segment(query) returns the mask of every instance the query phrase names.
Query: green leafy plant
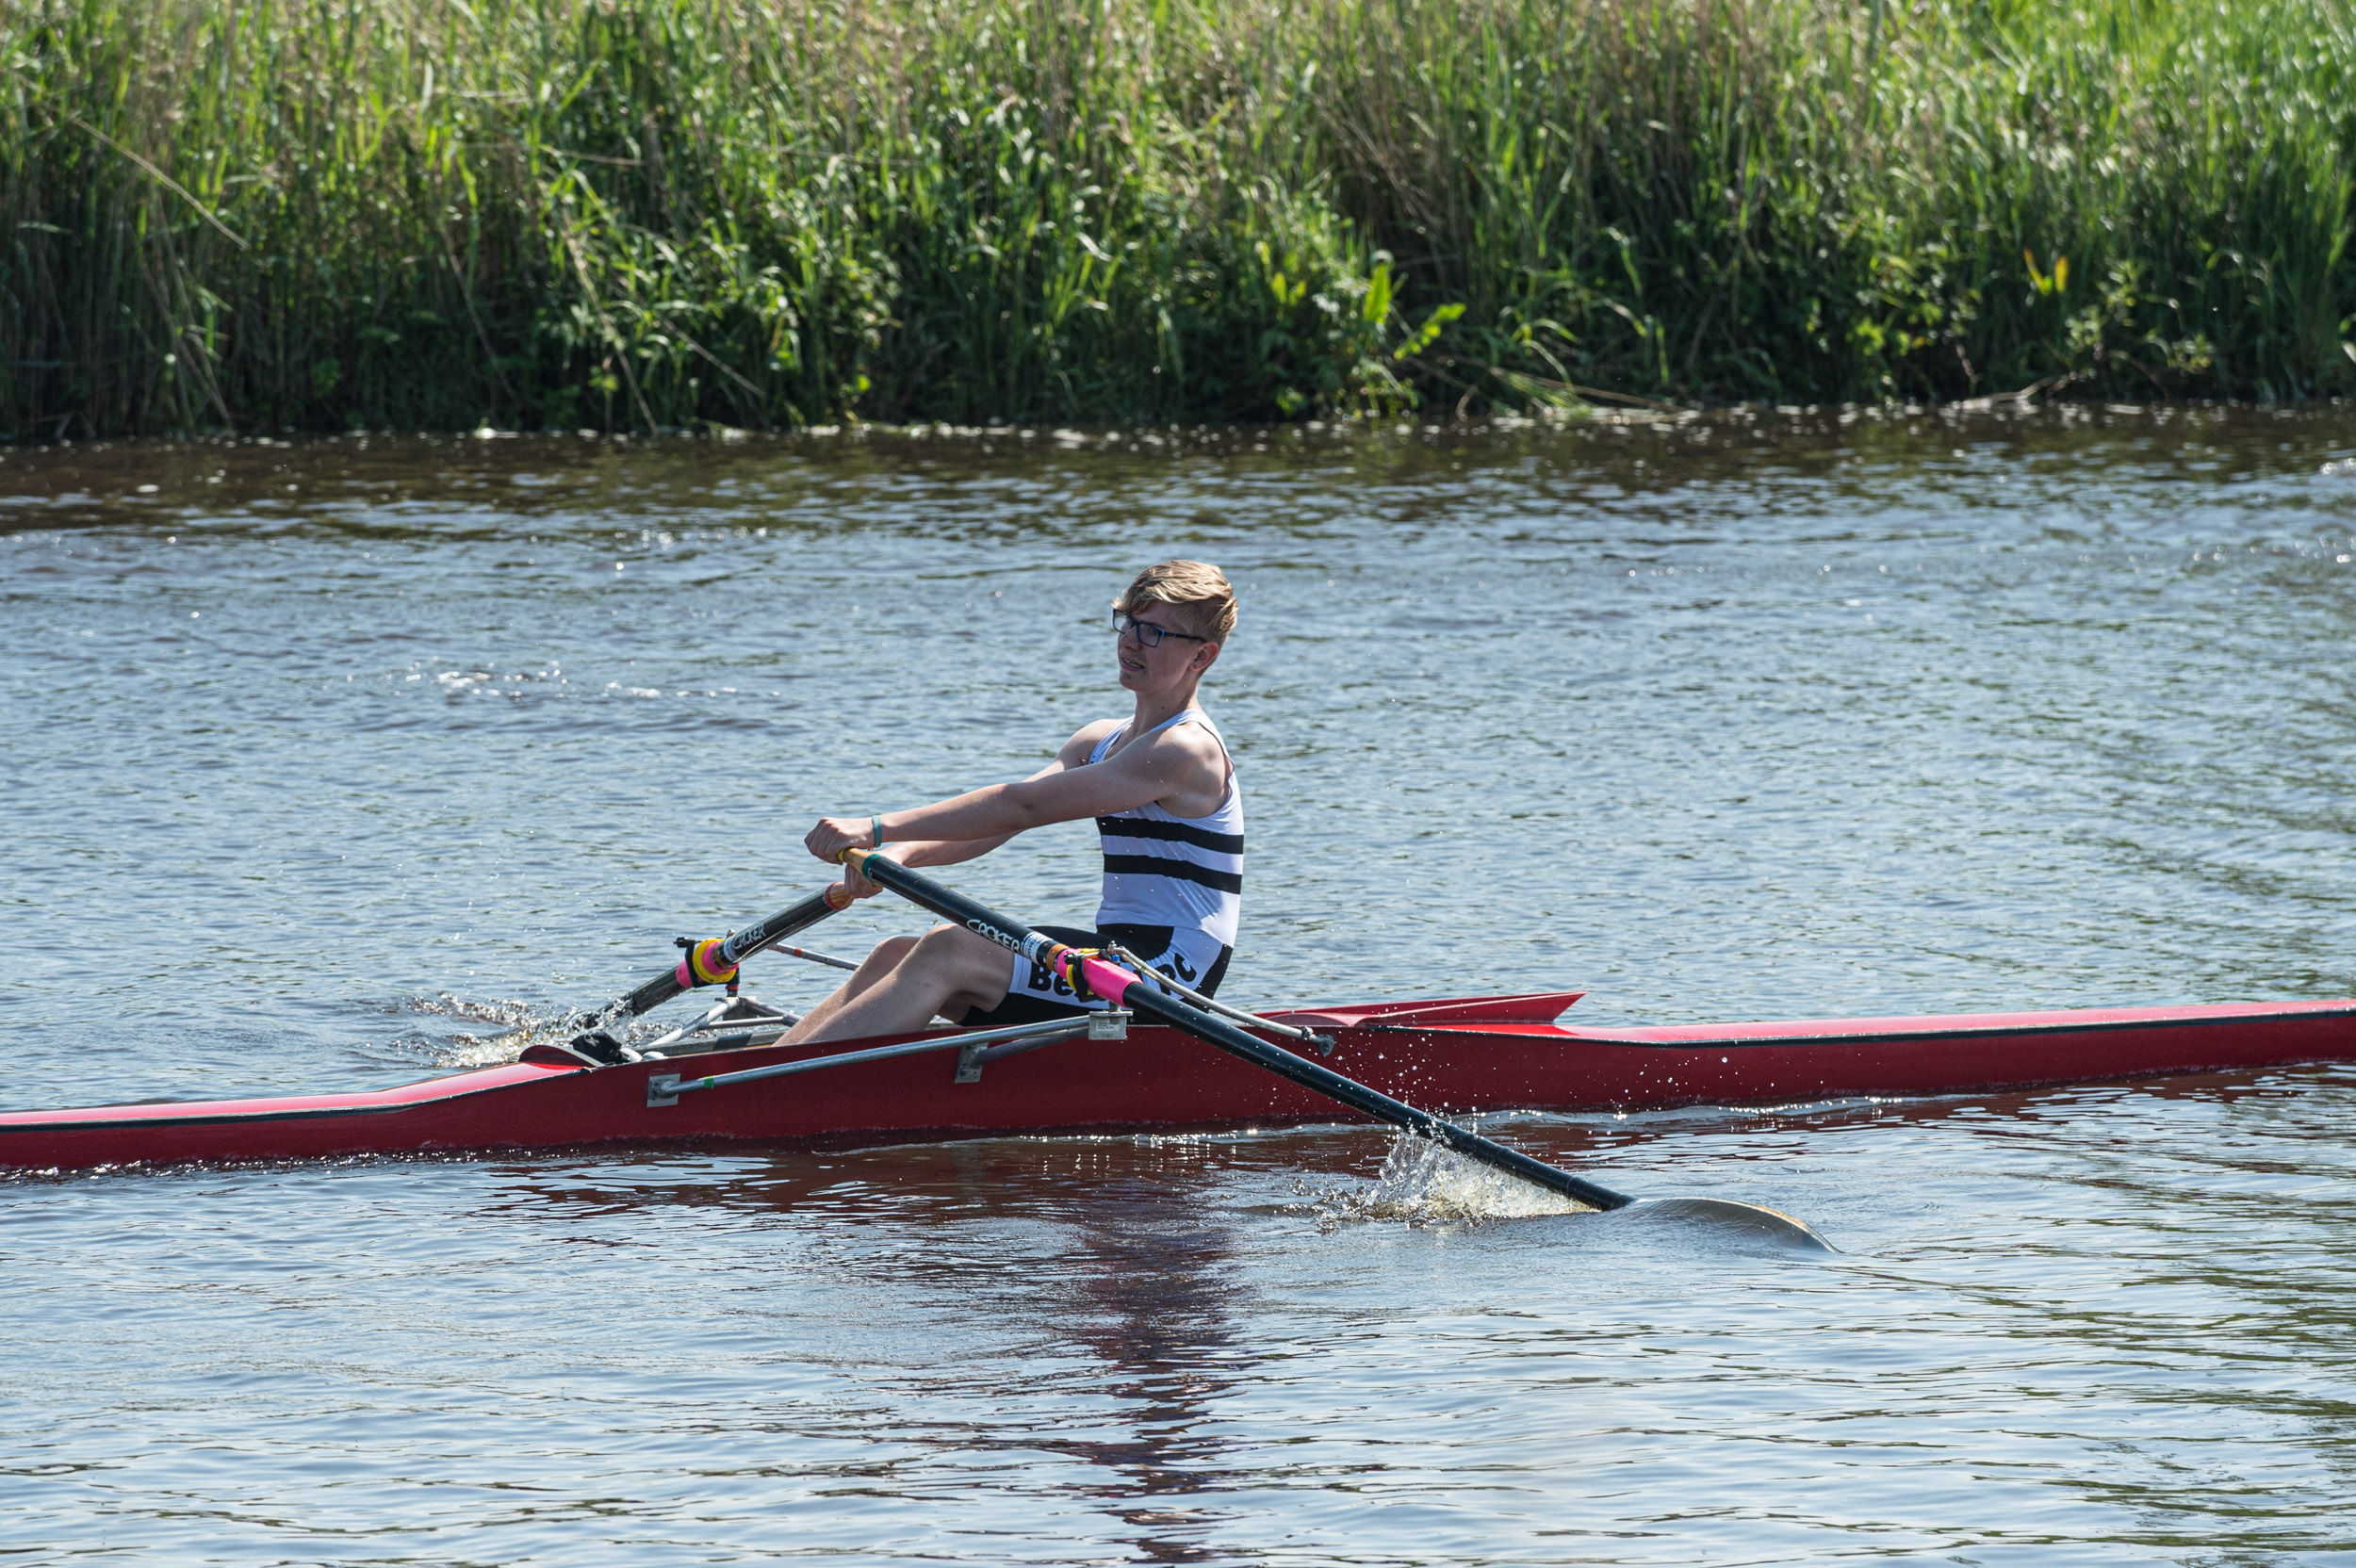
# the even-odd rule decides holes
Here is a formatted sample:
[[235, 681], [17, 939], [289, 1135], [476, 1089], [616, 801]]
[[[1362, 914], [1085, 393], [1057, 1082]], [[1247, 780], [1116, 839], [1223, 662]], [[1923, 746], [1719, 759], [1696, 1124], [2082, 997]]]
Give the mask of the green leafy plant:
[[2127, 395], [2312, 396], [2356, 389], [2356, 13], [2339, 0], [2239, 0], [2201, 8], [2108, 0], [2066, 8], [1970, 0], [1305, 0], [1280, 8], [1170, 0], [23, 0], [0, 12], [0, 431], [21, 437], [208, 427], [786, 425], [849, 418], [1242, 419], [1582, 406], [1595, 396], [1661, 400], [1951, 398], [2036, 386]]

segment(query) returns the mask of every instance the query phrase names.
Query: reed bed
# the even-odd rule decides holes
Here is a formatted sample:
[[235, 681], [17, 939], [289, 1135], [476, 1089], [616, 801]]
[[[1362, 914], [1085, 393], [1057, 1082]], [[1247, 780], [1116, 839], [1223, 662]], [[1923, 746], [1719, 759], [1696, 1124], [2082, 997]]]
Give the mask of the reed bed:
[[781, 426], [843, 419], [1212, 420], [1576, 406], [1593, 398], [1672, 400], [1955, 399], [2040, 389], [2104, 396], [2315, 397], [2356, 387], [2356, 13], [2342, 0], [20, 0], [0, 16], [1, 431], [17, 438], [181, 429]]

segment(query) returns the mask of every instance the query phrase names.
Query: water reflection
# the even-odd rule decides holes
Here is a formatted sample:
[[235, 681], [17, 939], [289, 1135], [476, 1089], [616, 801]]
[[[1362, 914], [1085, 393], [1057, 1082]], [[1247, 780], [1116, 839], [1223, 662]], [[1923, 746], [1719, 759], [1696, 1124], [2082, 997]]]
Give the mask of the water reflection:
[[[997, 1139], [838, 1152], [659, 1157], [633, 1165], [525, 1162], [493, 1168], [503, 1196], [483, 1210], [545, 1245], [550, 1225], [589, 1234], [682, 1238], [778, 1228], [801, 1239], [779, 1258], [795, 1276], [815, 1264], [904, 1302], [922, 1301], [911, 1315], [958, 1325], [939, 1353], [887, 1379], [887, 1384], [924, 1398], [1018, 1404], [1036, 1395], [1042, 1376], [1064, 1396], [1088, 1396], [1099, 1407], [1078, 1432], [977, 1422], [940, 1435], [955, 1447], [981, 1455], [1058, 1454], [1086, 1464], [1089, 1475], [1063, 1486], [1137, 1531], [1127, 1543], [1143, 1561], [1208, 1562], [1222, 1553], [1195, 1535], [1219, 1516], [1215, 1494], [1246, 1483], [1252, 1472], [1219, 1433], [1219, 1405], [1252, 1369], [1233, 1315], [1248, 1305], [1234, 1216], [1201, 1203], [1201, 1182], [1225, 1161], [1219, 1143], [1164, 1139]], [[957, 1344], [999, 1348], [959, 1357]], [[1033, 1348], [1009, 1359], [1006, 1339]], [[1071, 1351], [1086, 1362], [1055, 1367]]]
[[1074, 1229], [1080, 1305], [1072, 1331], [1103, 1362], [1106, 1393], [1121, 1401], [1120, 1419], [1129, 1435], [1107, 1440], [1066, 1440], [1061, 1448], [1114, 1474], [1096, 1489], [1118, 1517], [1139, 1532], [1130, 1543], [1141, 1560], [1178, 1563], [1219, 1561], [1224, 1552], [1211, 1543], [1192, 1538], [1216, 1493], [1246, 1484], [1257, 1466], [1242, 1456], [1233, 1456], [1216, 1428], [1216, 1409], [1247, 1365], [1232, 1320], [1239, 1276], [1231, 1227], [1190, 1217], [1182, 1194], [1126, 1182], [1104, 1188]]

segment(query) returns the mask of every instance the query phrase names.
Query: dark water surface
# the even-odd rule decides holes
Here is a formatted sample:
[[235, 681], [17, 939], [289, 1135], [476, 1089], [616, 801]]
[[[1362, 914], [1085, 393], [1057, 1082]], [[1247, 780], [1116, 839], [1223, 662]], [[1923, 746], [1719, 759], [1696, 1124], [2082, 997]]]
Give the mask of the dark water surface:
[[[798, 840], [818, 812], [891, 808], [1028, 770], [1081, 722], [1116, 711], [1104, 607], [1137, 564], [1193, 553], [1230, 569], [1246, 616], [1210, 690], [1251, 791], [1252, 890], [1228, 997], [1256, 1004], [1586, 986], [1590, 1023], [2356, 994], [2356, 415], [2331, 410], [1718, 418], [1670, 428], [604, 441], [528, 438], [0, 449], [1, 1106], [374, 1086], [500, 1054], [503, 1026], [609, 997], [665, 959], [673, 934], [714, 935], [821, 882]], [[1490, 1131], [1633, 1190], [1740, 1194], [1806, 1214], [1846, 1250], [1802, 1262], [1618, 1216], [1411, 1223], [1367, 1211], [1389, 1135], [1355, 1127], [834, 1151], [653, 1152], [0, 1179], [0, 1561], [621, 1564], [758, 1560], [1285, 1563], [2345, 1562], [2356, 1549], [2356, 1067], [2330, 1067], [1922, 1102], [1491, 1120]], [[1089, 914], [1092, 839], [1054, 828], [951, 879], [1034, 920]], [[809, 939], [842, 952], [922, 922], [877, 900]], [[754, 988], [807, 1001], [824, 976], [772, 964]]]

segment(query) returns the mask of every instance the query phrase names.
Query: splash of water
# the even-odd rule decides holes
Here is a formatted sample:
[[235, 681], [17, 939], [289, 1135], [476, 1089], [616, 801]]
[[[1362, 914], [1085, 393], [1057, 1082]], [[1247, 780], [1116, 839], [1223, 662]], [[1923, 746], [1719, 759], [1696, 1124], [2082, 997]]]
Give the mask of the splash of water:
[[[1588, 1205], [1517, 1179], [1415, 1135], [1402, 1131], [1396, 1133], [1381, 1171], [1372, 1184], [1352, 1189], [1313, 1190], [1299, 1183], [1295, 1188], [1310, 1198], [1324, 1230], [1353, 1220], [1399, 1220], [1413, 1225], [1460, 1223], [1594, 1212]], [[1478, 1131], [1478, 1120], [1464, 1123]]]
[[563, 1041], [581, 1027], [581, 1016], [573, 1010], [553, 1011], [530, 1003], [506, 1000], [475, 1001], [443, 993], [436, 997], [412, 996], [404, 1005], [412, 1012], [470, 1023], [498, 1025], [499, 1032], [486, 1036], [462, 1031], [442, 1039], [418, 1041], [431, 1051], [431, 1065], [441, 1070], [467, 1070], [514, 1062], [526, 1047], [543, 1040]]
[[496, 1024], [500, 1031], [488, 1037], [462, 1031], [438, 1038], [420, 1031], [411, 1031], [394, 1040], [393, 1049], [405, 1054], [423, 1055], [434, 1069], [463, 1070], [512, 1063], [526, 1048], [540, 1042], [564, 1043], [586, 1029], [599, 1026], [625, 1045], [637, 1045], [668, 1032], [676, 1021], [643, 1019], [626, 1021], [603, 1020], [596, 1013], [578, 1009], [552, 1009], [532, 1003], [505, 1000], [475, 1001], [445, 992], [435, 996], [411, 996], [402, 1004], [406, 1011], [467, 1022]]

